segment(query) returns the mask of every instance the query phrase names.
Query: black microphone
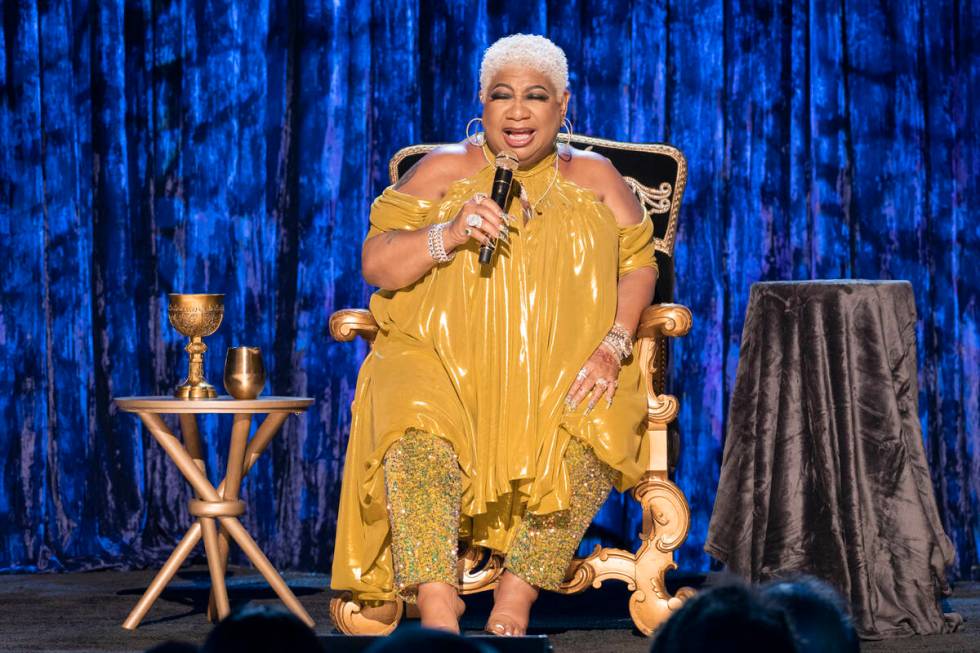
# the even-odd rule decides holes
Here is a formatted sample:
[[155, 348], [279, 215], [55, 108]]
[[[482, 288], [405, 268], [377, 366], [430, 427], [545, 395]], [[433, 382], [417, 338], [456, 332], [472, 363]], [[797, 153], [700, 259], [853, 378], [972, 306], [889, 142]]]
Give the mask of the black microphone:
[[[506, 204], [511, 192], [513, 177], [513, 171], [519, 166], [519, 160], [514, 152], [507, 150], [503, 150], [497, 154], [495, 161], [496, 169], [491, 194], [491, 199], [506, 212]], [[496, 239], [488, 239], [486, 244], [481, 245], [479, 253], [479, 262], [483, 265], [489, 265], [492, 260], [496, 245]]]

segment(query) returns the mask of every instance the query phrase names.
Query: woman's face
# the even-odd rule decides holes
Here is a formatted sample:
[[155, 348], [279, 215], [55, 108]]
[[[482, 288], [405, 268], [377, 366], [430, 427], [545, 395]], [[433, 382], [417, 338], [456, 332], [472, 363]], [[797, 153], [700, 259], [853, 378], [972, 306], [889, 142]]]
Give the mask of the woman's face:
[[490, 148], [495, 153], [505, 149], [512, 150], [520, 159], [521, 167], [530, 167], [551, 153], [567, 107], [569, 91], [558, 94], [548, 77], [536, 70], [519, 66], [509, 66], [501, 69], [491, 80], [484, 96], [483, 125]]

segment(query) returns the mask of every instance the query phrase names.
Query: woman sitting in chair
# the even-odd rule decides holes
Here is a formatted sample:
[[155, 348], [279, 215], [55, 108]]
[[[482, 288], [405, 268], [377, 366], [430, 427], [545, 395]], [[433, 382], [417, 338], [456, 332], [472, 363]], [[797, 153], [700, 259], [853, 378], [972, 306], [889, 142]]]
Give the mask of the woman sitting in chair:
[[[364, 279], [380, 288], [369, 304], [380, 330], [360, 373], [353, 405], [332, 577], [333, 588], [351, 591], [358, 602], [417, 600], [423, 626], [458, 631], [463, 604], [458, 595], [457, 547], [460, 539], [506, 555], [486, 630], [497, 635], [524, 635], [539, 589], [558, 589], [585, 529], [613, 487], [628, 489], [644, 473], [647, 401], [640, 368], [631, 357], [632, 338], [642, 310], [651, 304], [657, 274], [651, 223], [624, 180], [606, 158], [558, 143], [569, 100], [567, 65], [563, 51], [543, 36], [515, 35], [499, 40], [485, 52], [480, 71], [483, 133], [430, 152], [373, 203], [362, 259]], [[495, 156], [509, 149], [521, 162], [514, 172], [515, 192], [503, 208], [488, 198], [495, 172]], [[490, 266], [480, 266], [480, 245], [495, 241], [497, 250]]]

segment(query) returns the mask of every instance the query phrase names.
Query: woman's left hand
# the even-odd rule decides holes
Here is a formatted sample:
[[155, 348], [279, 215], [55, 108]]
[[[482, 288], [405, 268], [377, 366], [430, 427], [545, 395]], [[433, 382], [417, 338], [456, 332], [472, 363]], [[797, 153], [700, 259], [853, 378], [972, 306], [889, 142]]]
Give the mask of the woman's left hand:
[[621, 366], [618, 356], [603, 342], [592, 354], [580, 370], [566, 397], [566, 403], [570, 409], [575, 409], [585, 397], [589, 397], [586, 413], [587, 415], [604, 395], [608, 405], [611, 405], [618, 383], [618, 377]]

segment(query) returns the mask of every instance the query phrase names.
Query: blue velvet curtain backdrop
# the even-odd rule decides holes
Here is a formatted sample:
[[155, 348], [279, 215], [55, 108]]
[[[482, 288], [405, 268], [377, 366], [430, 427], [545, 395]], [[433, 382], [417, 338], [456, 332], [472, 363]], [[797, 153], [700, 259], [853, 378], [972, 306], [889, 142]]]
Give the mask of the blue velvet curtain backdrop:
[[[386, 185], [388, 157], [407, 144], [461, 139], [466, 121], [477, 113], [477, 70], [483, 49], [497, 38], [518, 31], [547, 34], [567, 51], [571, 73], [571, 117], [577, 132], [623, 140], [670, 142], [685, 151], [691, 168], [676, 253], [677, 299], [695, 312], [695, 330], [676, 344], [671, 388], [680, 398], [683, 448], [676, 477], [693, 507], [691, 534], [678, 556], [682, 570], [704, 571], [710, 563], [702, 548], [714, 496], [748, 290], [756, 280], [827, 278], [909, 279], [917, 297], [921, 417], [941, 514], [958, 551], [957, 574], [970, 574], [978, 565], [980, 476], [977, 177], [978, 6], [959, 0], [820, 0], [667, 2], [488, 0], [476, 2], [261, 0], [234, 2], [3, 0], [0, 36], [0, 432], [0, 569], [25, 571], [158, 563], [188, 524], [188, 487], [135, 418], [110, 407], [114, 395], [168, 394], [186, 371], [185, 341], [166, 322], [167, 292], [224, 292], [224, 326], [208, 340], [207, 373], [219, 385], [225, 347], [240, 344], [262, 346], [271, 374], [267, 392], [315, 396], [314, 409], [293, 419], [245, 482], [248, 528], [281, 568], [328, 569], [352, 392], [365, 346], [330, 342], [326, 320], [336, 308], [365, 306], [370, 292], [358, 270], [370, 201]], [[634, 543], [640, 516], [617, 496], [596, 522], [605, 538]], [[212, 478], [223, 466], [230, 421], [206, 420]]]

